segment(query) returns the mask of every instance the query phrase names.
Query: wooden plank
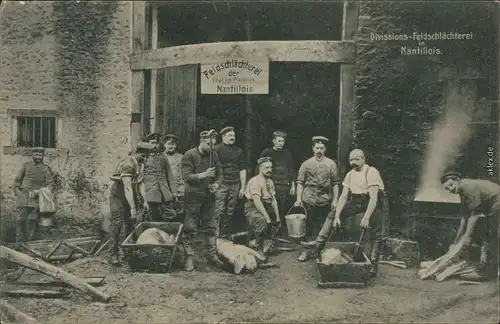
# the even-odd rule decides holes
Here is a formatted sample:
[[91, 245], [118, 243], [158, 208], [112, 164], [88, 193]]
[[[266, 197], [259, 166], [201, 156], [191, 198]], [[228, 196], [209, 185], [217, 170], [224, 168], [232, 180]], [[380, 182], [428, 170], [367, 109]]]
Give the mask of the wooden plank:
[[105, 302], [110, 301], [110, 296], [103, 292], [88, 284], [80, 278], [59, 268], [40, 260], [31, 257], [27, 255], [6, 247], [4, 246], [0, 246], [0, 257], [11, 262], [15, 263], [38, 272], [42, 273], [65, 282], [73, 287], [86, 293], [98, 300]]
[[[133, 151], [136, 147], [137, 143], [141, 137], [141, 118], [134, 118], [134, 115], [142, 114], [145, 107], [145, 78], [144, 71], [132, 71], [131, 92], [131, 112], [132, 116], [131, 125], [131, 140], [130, 144]], [[132, 54], [143, 51], [147, 48], [147, 31], [146, 12], [147, 2], [143, 1], [133, 1], [132, 4]]]
[[17, 297], [38, 298], [65, 298], [69, 296], [69, 292], [65, 290], [41, 290], [19, 289], [14, 290], [4, 290], [0, 291], [0, 296], [5, 297]]
[[444, 269], [441, 273], [436, 276], [436, 281], [440, 282], [454, 275], [459, 271], [463, 269], [467, 266], [467, 261], [463, 260]]
[[66, 242], [62, 243], [71, 249], [75, 251], [79, 252], [85, 256], [89, 255], [90, 253], [84, 249], [80, 247], [68, 242]]
[[456, 260], [462, 250], [464, 243], [464, 238], [461, 238], [457, 244], [451, 246], [450, 250], [437, 262], [422, 271], [418, 271], [421, 279], [426, 279], [440, 272], [445, 268]]
[[356, 43], [352, 41], [339, 41], [310, 40], [306, 41], [251, 41], [229, 42], [218, 42], [169, 47], [133, 53], [129, 56], [132, 71], [160, 69], [175, 66], [195, 64], [209, 64], [221, 62], [228, 59], [260, 60], [264, 59], [272, 61], [295, 62], [324, 62], [350, 64], [355, 64], [355, 55]]
[[[31, 281], [17, 281], [13, 284], [20, 286], [26, 286], [47, 287], [67, 287], [71, 286], [64, 282], [57, 280], [35, 280]], [[80, 278], [86, 282], [86, 283], [95, 287], [101, 286], [105, 283], [105, 278], [103, 277], [82, 277], [84, 278]]]
[[34, 324], [38, 323], [36, 319], [20, 311], [10, 303], [3, 299], [1, 300], [0, 301], [0, 307], [2, 314], [3, 314], [10, 320], [15, 323], [30, 324]]
[[186, 65], [184, 66], [177, 66], [168, 68], [161, 71], [163, 75], [162, 103], [163, 115], [163, 122], [160, 130], [175, 134], [179, 137], [179, 149], [184, 151], [191, 148], [198, 143], [198, 137], [195, 133], [196, 117], [197, 91], [198, 69], [198, 65]]
[[[348, 170], [348, 157], [350, 150], [354, 148], [352, 144], [353, 140], [353, 126], [356, 118], [355, 109], [355, 91], [356, 69], [356, 65], [347, 65], [343, 64], [340, 70], [340, 96], [338, 140], [337, 159], [340, 174], [345, 175]], [[342, 40], [346, 42], [355, 42], [358, 22], [358, 3], [355, 1], [344, 1], [343, 12], [342, 35]]]

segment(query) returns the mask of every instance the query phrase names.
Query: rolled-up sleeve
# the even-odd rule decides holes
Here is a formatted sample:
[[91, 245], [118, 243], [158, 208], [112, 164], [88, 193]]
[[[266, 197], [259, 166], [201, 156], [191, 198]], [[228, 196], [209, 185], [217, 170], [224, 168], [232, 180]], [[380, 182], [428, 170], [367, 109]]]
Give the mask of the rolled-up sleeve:
[[255, 179], [254, 178], [252, 182], [251, 180], [248, 184], [248, 186], [247, 191], [250, 198], [256, 195], [258, 196], [262, 196], [262, 184], [258, 182], [260, 181], [255, 181]]
[[382, 180], [378, 170], [374, 169], [375, 168], [370, 168], [368, 171], [366, 176], [367, 184], [368, 187], [374, 186], [378, 186], [381, 189]]
[[302, 184], [305, 182], [306, 174], [306, 166], [303, 162], [299, 169], [297, 177], [297, 183]]
[[350, 185], [350, 179], [351, 171], [349, 171], [346, 175], [342, 183], [342, 186], [348, 188], [349, 190], [351, 186]]

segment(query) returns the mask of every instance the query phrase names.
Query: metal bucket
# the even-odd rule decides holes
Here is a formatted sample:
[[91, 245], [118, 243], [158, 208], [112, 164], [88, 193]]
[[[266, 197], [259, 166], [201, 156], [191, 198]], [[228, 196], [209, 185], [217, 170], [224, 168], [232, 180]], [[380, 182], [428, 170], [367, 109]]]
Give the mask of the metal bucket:
[[304, 214], [300, 213], [296, 213], [290, 214], [290, 212], [294, 207], [290, 208], [285, 217], [288, 233], [289, 237], [294, 238], [303, 238], [306, 234], [306, 226], [307, 212], [305, 208], [302, 206], [300, 207], [304, 210]]
[[40, 215], [39, 224], [42, 227], [52, 227], [54, 224], [54, 220], [53, 215]]

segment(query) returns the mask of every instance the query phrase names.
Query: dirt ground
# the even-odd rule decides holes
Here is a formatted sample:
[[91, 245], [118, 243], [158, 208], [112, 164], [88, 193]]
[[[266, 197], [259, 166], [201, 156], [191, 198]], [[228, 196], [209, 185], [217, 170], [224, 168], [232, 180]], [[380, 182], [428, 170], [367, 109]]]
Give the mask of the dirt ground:
[[[253, 274], [236, 275], [208, 269], [188, 273], [174, 268], [170, 274], [147, 274], [131, 273], [127, 268], [115, 269], [106, 264], [103, 256], [94, 258], [83, 264], [78, 261], [63, 267], [80, 276], [106, 276], [106, 283], [101, 289], [112, 296], [112, 301], [108, 304], [92, 302], [78, 292], [66, 300], [20, 299], [9, 299], [19, 309], [35, 317], [42, 323], [86, 323], [208, 323], [265, 322], [269, 323], [344, 322], [441, 323], [446, 322], [499, 323], [499, 299], [498, 284], [488, 283], [475, 286], [458, 286], [453, 279], [440, 283], [418, 280], [415, 269], [403, 270], [382, 264], [379, 276], [372, 287], [361, 289], [316, 289], [316, 274], [314, 262], [301, 263], [296, 260], [298, 251], [283, 253], [270, 259], [280, 267], [260, 270]], [[27, 272], [22, 278], [32, 276]]]

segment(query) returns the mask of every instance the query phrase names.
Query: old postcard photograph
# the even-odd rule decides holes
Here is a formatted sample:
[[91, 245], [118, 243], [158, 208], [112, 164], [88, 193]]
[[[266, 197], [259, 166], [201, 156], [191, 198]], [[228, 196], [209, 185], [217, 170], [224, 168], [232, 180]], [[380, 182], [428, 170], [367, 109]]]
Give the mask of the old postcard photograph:
[[498, 323], [500, 319], [499, 265], [500, 207], [500, 1], [215, 0], [211, 1], [0, 1], [0, 323], [79, 323]]

